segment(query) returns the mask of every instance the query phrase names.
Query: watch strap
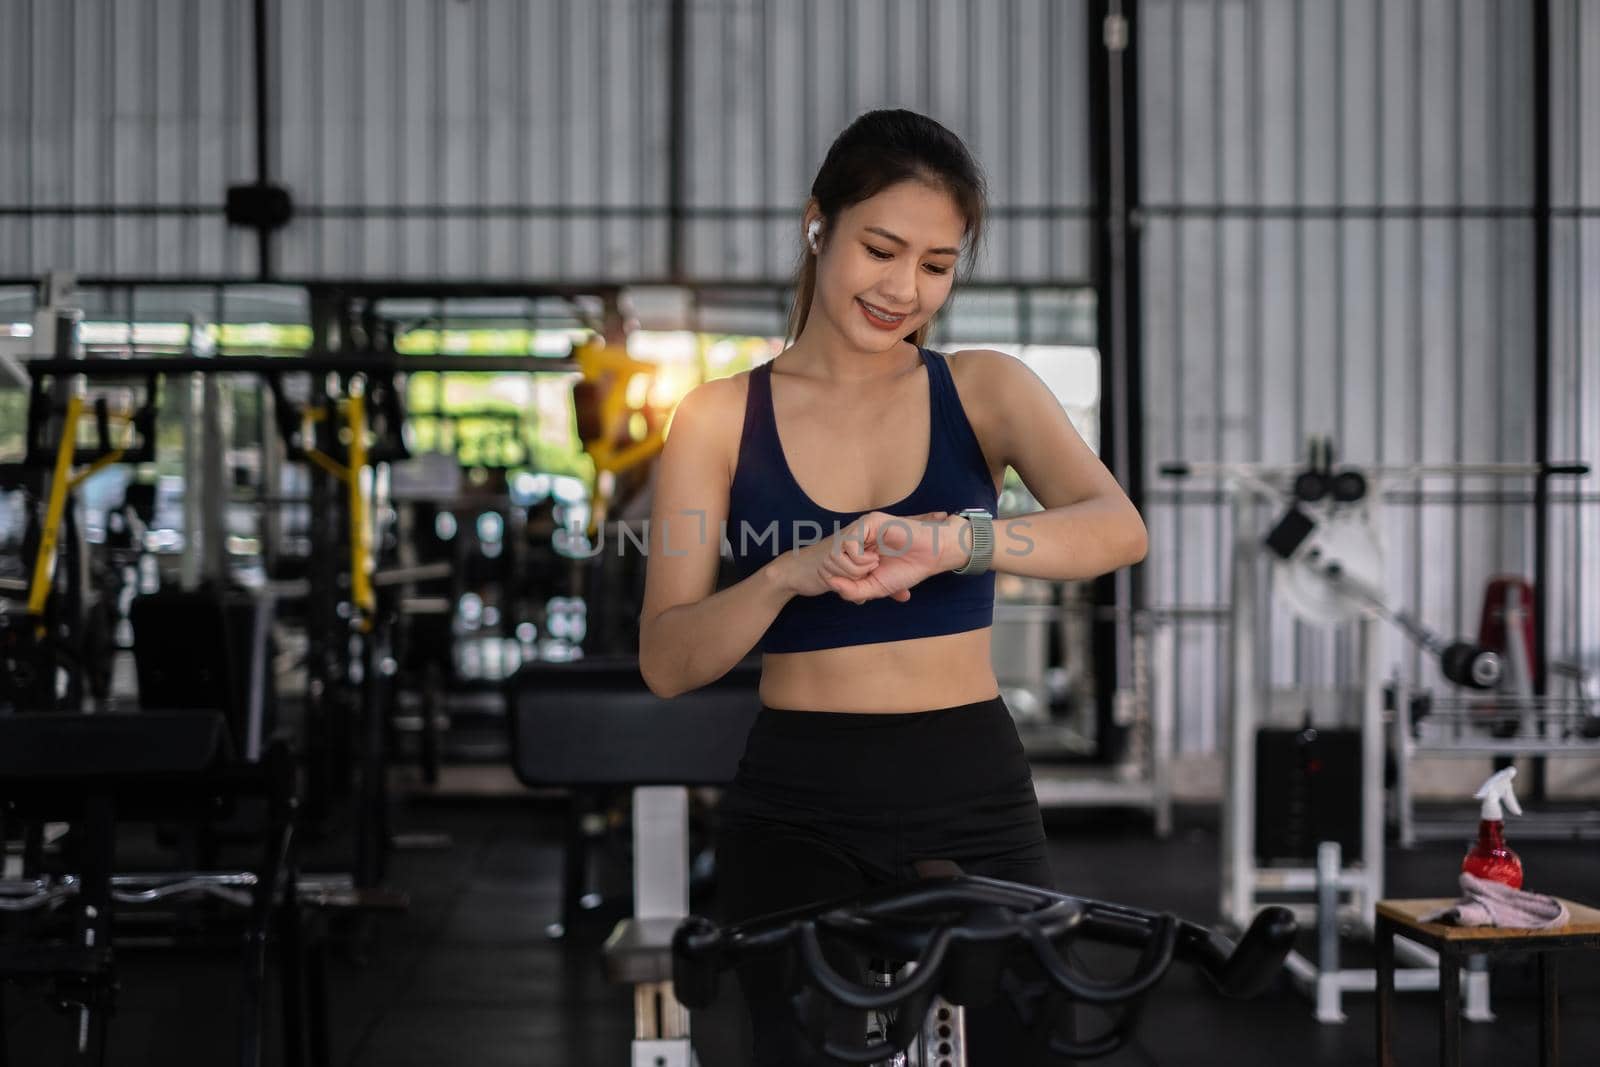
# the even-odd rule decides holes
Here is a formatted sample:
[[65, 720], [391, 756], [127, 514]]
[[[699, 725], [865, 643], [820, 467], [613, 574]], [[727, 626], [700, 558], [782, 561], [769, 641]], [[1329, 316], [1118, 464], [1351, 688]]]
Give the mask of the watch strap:
[[953, 573], [965, 575], [980, 575], [988, 571], [992, 562], [993, 546], [993, 516], [984, 509], [965, 509], [959, 513], [968, 518], [972, 541], [969, 559], [960, 567], [955, 569]]

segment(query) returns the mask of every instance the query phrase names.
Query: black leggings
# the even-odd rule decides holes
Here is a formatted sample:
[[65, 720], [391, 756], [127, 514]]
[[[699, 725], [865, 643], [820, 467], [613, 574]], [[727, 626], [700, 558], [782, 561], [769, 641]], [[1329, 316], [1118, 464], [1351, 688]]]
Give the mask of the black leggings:
[[[1024, 751], [1002, 697], [911, 713], [850, 713], [761, 708], [748, 739], [737, 776], [723, 797], [718, 845], [719, 911], [724, 922], [733, 922], [917, 877], [917, 861], [951, 860], [965, 872], [1054, 889], [1040, 813]], [[738, 972], [754, 1037], [753, 1064], [768, 1067], [828, 1063], [801, 1034], [776, 969], [751, 964]], [[975, 1067], [1024, 1064], [1021, 1025], [1004, 999], [967, 1008], [968, 1062]], [[836, 1009], [830, 1027], [835, 1040], [863, 1041], [865, 1017]], [[835, 960], [860, 976], [862, 960]]]

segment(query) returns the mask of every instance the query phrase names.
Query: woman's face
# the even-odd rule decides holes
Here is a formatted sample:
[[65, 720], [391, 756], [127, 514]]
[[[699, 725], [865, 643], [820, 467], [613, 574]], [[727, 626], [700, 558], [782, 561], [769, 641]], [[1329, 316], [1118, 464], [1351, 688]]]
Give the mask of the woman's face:
[[[823, 222], [813, 314], [820, 310], [834, 329], [864, 351], [885, 351], [915, 332], [937, 312], [949, 295], [966, 222], [948, 193], [921, 182], [907, 181], [890, 187], [840, 213], [835, 220]], [[895, 318], [892, 323], [872, 314], [867, 305]]]

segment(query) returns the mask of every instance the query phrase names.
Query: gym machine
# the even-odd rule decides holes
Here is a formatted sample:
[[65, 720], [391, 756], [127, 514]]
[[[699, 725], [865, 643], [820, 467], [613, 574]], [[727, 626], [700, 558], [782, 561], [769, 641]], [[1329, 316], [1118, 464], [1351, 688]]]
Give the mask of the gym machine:
[[[103, 1065], [117, 986], [114, 918], [120, 908], [206, 899], [231, 904], [242, 918], [237, 1062], [243, 1067], [261, 1064], [267, 943], [282, 933], [286, 952], [279, 969], [286, 990], [298, 990], [302, 963], [298, 954], [292, 770], [285, 746], [273, 744], [256, 763], [240, 760], [227, 724], [220, 710], [144, 710], [134, 714], [27, 713], [0, 717], [0, 812], [23, 828], [27, 847], [18, 877], [0, 879], [0, 910], [8, 935], [0, 949], [0, 981], [44, 986], [53, 1005], [76, 1018], [68, 1063]], [[203, 825], [249, 798], [259, 798], [264, 808], [256, 865], [240, 870], [203, 869], [154, 873], [114, 873], [116, 826], [129, 821]], [[58, 862], [44, 854], [39, 830], [48, 822], [71, 824]], [[284, 1014], [288, 1049], [304, 1029], [298, 999], [288, 999]], [[0, 1062], [6, 1062], [4, 1020], [0, 1014]]]
[[596, 470], [590, 520], [586, 532], [592, 540], [612, 513], [622, 514], [633, 497], [645, 490], [651, 469], [649, 463], [663, 448], [670, 411], [650, 402], [649, 395], [659, 370], [657, 364], [632, 358], [621, 345], [607, 345], [603, 339], [595, 338], [573, 348], [573, 358], [583, 375], [572, 387], [578, 435]]
[[[1422, 840], [1464, 839], [1476, 828], [1476, 817], [1418, 819], [1411, 783], [1417, 757], [1481, 758], [1489, 755], [1499, 760], [1520, 756], [1563, 758], [1600, 756], [1600, 674], [1573, 661], [1549, 660], [1550, 690], [1540, 694], [1534, 676], [1535, 591], [1524, 578], [1502, 575], [1490, 581], [1485, 591], [1477, 643], [1495, 650], [1501, 661], [1499, 676], [1489, 686], [1458, 687], [1439, 694], [1417, 689], [1397, 675], [1392, 683], [1396, 713], [1392, 742], [1396, 763], [1394, 807], [1400, 845], [1407, 848]], [[1600, 834], [1600, 816], [1592, 812], [1529, 811], [1518, 827], [1519, 837], [1558, 839], [1592, 838]]]
[[[234, 904], [243, 914], [238, 1063], [260, 1063], [267, 943], [276, 930], [295, 928], [294, 795], [289, 753], [266, 736], [264, 702], [248, 698], [265, 650], [253, 641], [235, 649], [234, 628], [221, 617], [187, 616], [199, 632], [189, 634], [182, 666], [140, 677], [140, 710], [119, 715], [108, 708], [110, 638], [89, 641], [91, 610], [85, 608], [83, 558], [72, 494], [89, 475], [113, 463], [150, 461], [154, 456], [157, 374], [143, 373], [121, 409], [104, 396], [88, 400], [77, 377], [31, 375], [42, 360], [32, 360], [25, 457], [17, 476], [29, 497], [28, 578], [19, 590], [20, 612], [0, 607], [5, 622], [5, 714], [0, 716], [0, 820], [21, 831], [22, 853], [0, 873], [0, 910], [9, 931], [0, 954], [0, 981], [44, 986], [55, 1005], [76, 1016], [72, 1063], [103, 1063], [116, 986], [113, 915], [118, 908], [203, 898]], [[249, 870], [217, 870], [211, 850], [197, 847], [193, 869], [145, 874], [114, 873], [115, 825], [130, 820], [183, 825], [204, 841], [217, 822], [251, 800], [262, 812], [248, 833], [259, 859]], [[65, 308], [57, 310], [59, 329], [43, 331], [71, 367], [76, 316]], [[284, 967], [285, 985], [297, 983], [300, 961], [291, 954]], [[93, 417], [94, 444], [83, 445], [82, 428]], [[83, 714], [86, 687], [101, 714]], [[300, 1026], [295, 1005], [284, 1013], [287, 1028]], [[138, 641], [140, 599], [130, 611]]]
[[[716, 974], [749, 953], [786, 951], [811, 989], [795, 1001], [809, 1027], [819, 1019], [817, 996], [874, 1012], [867, 1022], [879, 1036], [856, 1052], [827, 1049], [851, 1062], [908, 1063], [885, 1058], [921, 1041], [920, 1065], [960, 1064], [961, 1005], [995, 996], [1009, 951], [1035, 952], [1055, 986], [1081, 1002], [1124, 1007], [1116, 1028], [1091, 1040], [1056, 1044], [1058, 1050], [1084, 1057], [1108, 1054], [1122, 1044], [1137, 1020], [1139, 1001], [1177, 958], [1196, 964], [1228, 995], [1252, 996], [1273, 979], [1294, 936], [1295, 923], [1284, 909], [1266, 909], [1237, 948], [1219, 935], [1176, 918], [989, 879], [965, 877], [946, 863], [924, 880], [722, 929], [690, 913], [688, 785], [723, 785], [731, 780], [758, 705], [759, 663], [748, 659], [713, 684], [668, 701], [649, 693], [631, 657], [597, 657], [566, 664], [530, 664], [508, 683], [513, 764], [519, 780], [531, 787], [633, 787], [634, 914], [617, 923], [602, 950], [607, 976], [635, 990], [634, 1067], [691, 1067], [689, 1008], [707, 1008], [716, 995]], [[1077, 972], [1057, 953], [1078, 938], [1141, 949], [1135, 973], [1118, 982], [1100, 983]], [[872, 988], [858, 987], [829, 970], [815, 949], [820, 937], [841, 936], [883, 960]], [[582, 854], [568, 849], [568, 881], [581, 874]]]
[[[673, 932], [690, 911], [690, 853], [689, 786], [722, 786], [733, 780], [749, 729], [759, 709], [759, 660], [749, 658], [712, 684], [667, 701], [648, 690], [633, 656], [598, 656], [562, 664], [538, 662], [526, 665], [506, 683], [512, 766], [520, 782], [532, 788], [559, 786], [578, 794], [597, 789], [632, 789], [633, 913], [616, 924], [602, 950], [608, 979], [635, 988], [634, 1067], [691, 1067], [688, 1013], [673, 994], [670, 948]], [[582, 893], [586, 861], [583, 840], [569, 834], [565, 862], [562, 925], [569, 928]]]
[[[296, 357], [227, 356], [148, 356], [34, 359], [25, 364], [38, 396], [50, 396], [60, 385], [84, 378], [101, 382], [134, 379], [153, 383], [157, 378], [183, 375], [248, 374], [263, 380], [287, 458], [312, 466], [312, 548], [305, 590], [309, 598], [306, 711], [307, 816], [315, 822], [327, 812], [330, 799], [343, 791], [343, 769], [353, 761], [358, 765], [357, 827], [353, 874], [357, 886], [374, 886], [380, 880], [388, 843], [385, 745], [395, 664], [392, 646], [394, 620], [405, 602], [401, 594], [410, 584], [449, 575], [448, 563], [380, 569], [378, 516], [388, 513], [380, 467], [407, 454], [403, 434], [402, 375], [413, 371], [570, 372], [578, 368], [572, 360], [522, 356], [402, 356], [390, 350], [375, 352], [312, 352]], [[292, 376], [312, 383], [312, 398], [298, 403], [284, 382]]]
[[[1155, 838], [1167, 840], [1173, 829], [1172, 771], [1175, 742], [1175, 689], [1170, 672], [1177, 626], [1196, 615], [1211, 616], [1215, 609], [1191, 608], [1156, 608], [1130, 611], [1117, 607], [1060, 612], [1063, 618], [1077, 616], [1083, 620], [1131, 618], [1133, 687], [1116, 694], [1116, 722], [1127, 729], [1128, 742], [1118, 763], [1108, 766], [1080, 763], [1056, 765], [1043, 761], [1034, 764], [1035, 791], [1042, 810], [1082, 807], [1122, 807], [1150, 812]], [[1029, 733], [1023, 732], [1024, 745], [1029, 743]]]
[[[4, 701], [35, 710], [81, 708], [86, 694], [104, 702], [110, 686], [112, 639], [105, 622], [111, 606], [95, 602], [74, 493], [87, 479], [111, 464], [148, 462], [155, 456], [155, 376], [146, 376], [138, 402], [114, 409], [106, 396], [89, 401], [75, 388], [49, 389], [43, 379], [31, 379], [24, 459], [5, 473], [6, 487], [20, 492], [25, 503], [27, 527], [22, 546], [27, 578], [23, 587], [0, 592], [20, 595], [21, 612], [0, 611], [0, 632], [4, 632]], [[94, 444], [80, 445], [83, 425], [92, 420]], [[98, 617], [102, 625], [92, 629], [89, 622]]]
[[[1304, 467], [1240, 463], [1170, 463], [1160, 469], [1165, 477], [1218, 477], [1228, 494], [1234, 538], [1229, 609], [1229, 714], [1226, 733], [1220, 913], [1236, 930], [1243, 928], [1268, 895], [1311, 898], [1292, 907], [1300, 917], [1314, 919], [1318, 935], [1318, 961], [1290, 952], [1285, 965], [1299, 987], [1313, 997], [1319, 1022], [1343, 1022], [1342, 994], [1374, 989], [1374, 971], [1340, 966], [1340, 919], [1369, 938], [1384, 883], [1385, 690], [1378, 663], [1377, 622], [1389, 621], [1437, 661], [1444, 676], [1458, 686], [1484, 691], [1499, 683], [1505, 668], [1500, 654], [1471, 642], [1444, 639], [1383, 599], [1384, 556], [1374, 507], [1391, 485], [1437, 476], [1544, 476], [1587, 473], [1584, 464], [1464, 464], [1334, 468], [1332, 442], [1314, 438]], [[1358, 819], [1347, 830], [1348, 846], [1336, 840], [1315, 840], [1314, 865], [1262, 866], [1258, 838], [1262, 822], [1256, 794], [1260, 777], [1261, 726], [1275, 708], [1260, 665], [1267, 660], [1271, 633], [1256, 613], [1276, 596], [1301, 620], [1325, 626], [1355, 627], [1355, 685], [1335, 695], [1343, 721], [1352, 722]], [[1437, 954], [1402, 940], [1396, 951], [1417, 966], [1396, 971], [1396, 989], [1437, 989]], [[1487, 972], [1475, 962], [1467, 987], [1467, 1018], [1489, 1019]], [[1298, 708], [1311, 705], [1306, 694], [1282, 694]], [[1312, 775], [1301, 773], [1296, 784], [1304, 795], [1311, 787]], [[1277, 511], [1269, 526], [1261, 518], [1263, 503]], [[1314, 728], [1299, 735], [1308, 742], [1319, 740]], [[1263, 588], [1262, 560], [1271, 560]]]
[[[1287, 908], [1265, 908], [1237, 945], [1216, 932], [1163, 913], [1058, 893], [1003, 880], [963, 875], [959, 870], [723, 927], [696, 915], [681, 923], [672, 940], [672, 981], [683, 1004], [702, 1009], [715, 1001], [720, 973], [749, 958], [775, 960], [800, 986], [790, 1002], [802, 1032], [816, 1049], [843, 1062], [891, 1067], [966, 1067], [964, 1007], [1007, 996], [1035, 1042], [1056, 1055], [1081, 1060], [1113, 1054], [1133, 1035], [1147, 995], [1178, 959], [1197, 967], [1225, 996], [1255, 997], [1273, 981], [1297, 930]], [[1071, 948], [1091, 942], [1135, 948], [1140, 954], [1130, 974], [1110, 981], [1090, 977], [1072, 964]], [[1075, 1002], [1116, 1011], [1107, 1030], [1086, 1038], [1060, 1032], [1061, 1019]], [[867, 1041], [842, 1046], [828, 1036], [828, 1011], [843, 1008], [867, 1013]], [[829, 943], [869, 956], [871, 984], [864, 986], [838, 973], [824, 954]], [[1043, 971], [1048, 987], [1019, 992], [1018, 958]]]

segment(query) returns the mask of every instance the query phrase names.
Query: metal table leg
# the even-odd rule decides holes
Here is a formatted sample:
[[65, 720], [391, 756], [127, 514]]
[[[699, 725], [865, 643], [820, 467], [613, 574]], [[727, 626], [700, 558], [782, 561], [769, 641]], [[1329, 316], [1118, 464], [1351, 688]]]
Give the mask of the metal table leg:
[[1380, 1067], [1394, 1067], [1391, 1045], [1393, 1022], [1393, 1004], [1395, 963], [1394, 940], [1394, 928], [1391, 922], [1382, 915], [1377, 915], [1374, 925], [1375, 945], [1375, 986], [1377, 1021], [1377, 1062]]
[[1555, 1067], [1559, 1062], [1559, 1005], [1556, 954], [1548, 951], [1539, 953], [1541, 998], [1542, 1004], [1540, 1031], [1541, 1044], [1540, 1061], [1541, 1067]]
[[1460, 1067], [1460, 1021], [1461, 1009], [1460, 986], [1460, 959], [1453, 950], [1441, 949], [1439, 961], [1440, 1022], [1440, 1067]]

